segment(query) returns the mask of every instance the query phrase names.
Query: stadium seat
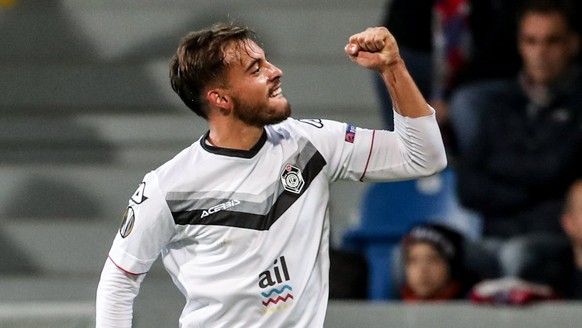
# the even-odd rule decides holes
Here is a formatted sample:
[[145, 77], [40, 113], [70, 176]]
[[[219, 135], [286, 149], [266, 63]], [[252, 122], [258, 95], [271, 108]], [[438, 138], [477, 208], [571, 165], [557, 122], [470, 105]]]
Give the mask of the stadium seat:
[[458, 205], [455, 193], [455, 173], [453, 169], [448, 168], [442, 172], [433, 176], [414, 180], [371, 184], [362, 197], [360, 212], [360, 223], [358, 227], [347, 231], [343, 236], [342, 247], [349, 250], [362, 252], [367, 258], [369, 267], [368, 296], [369, 300], [385, 300], [394, 298], [398, 293], [397, 287], [393, 285], [392, 273], [392, 258], [393, 250], [398, 244], [403, 236], [413, 225], [427, 221], [437, 221], [449, 223], [458, 216]]

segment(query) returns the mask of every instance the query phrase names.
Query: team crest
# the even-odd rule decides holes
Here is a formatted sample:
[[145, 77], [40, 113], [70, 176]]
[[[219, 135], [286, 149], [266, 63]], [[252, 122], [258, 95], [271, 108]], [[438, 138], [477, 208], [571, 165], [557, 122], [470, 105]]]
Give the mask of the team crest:
[[123, 216], [123, 217], [119, 231], [122, 238], [126, 238], [132, 231], [134, 226], [135, 218], [135, 213], [132, 207], [130, 205], [126, 210]]
[[300, 169], [290, 164], [286, 164], [284, 169], [281, 174], [281, 181], [285, 190], [296, 194], [300, 193], [305, 183], [301, 173]]

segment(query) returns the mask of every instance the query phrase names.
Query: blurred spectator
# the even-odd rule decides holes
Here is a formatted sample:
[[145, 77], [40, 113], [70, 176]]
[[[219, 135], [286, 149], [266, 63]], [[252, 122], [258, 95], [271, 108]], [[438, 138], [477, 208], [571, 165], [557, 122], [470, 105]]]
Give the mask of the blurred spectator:
[[549, 254], [542, 260], [541, 265], [537, 263], [535, 269], [538, 273], [533, 277], [536, 281], [532, 283], [528, 281], [511, 277], [483, 281], [474, 287], [471, 292], [471, 299], [478, 303], [508, 304], [517, 305], [528, 304], [533, 301], [561, 298], [577, 300], [582, 300], [582, 178], [572, 184], [567, 195], [561, 219], [562, 226], [570, 240], [562, 244], [562, 251], [558, 254]]
[[[475, 110], [467, 110], [467, 108], [482, 108], [492, 105], [480, 96], [482, 86], [479, 82], [487, 79], [490, 88], [499, 89], [504, 87], [500, 78], [512, 78], [518, 73], [523, 62], [522, 49], [518, 49], [517, 33], [508, 33], [508, 31], [517, 31], [519, 26], [514, 22], [519, 21], [525, 7], [527, 7], [530, 0], [507, 1], [502, 4], [497, 1], [475, 1], [471, 2], [470, 28], [473, 48], [465, 63], [451, 79], [449, 90], [447, 117], [452, 128], [455, 141], [456, 151], [461, 152], [465, 151], [469, 148], [476, 136], [477, 126], [480, 113]], [[582, 26], [577, 19], [580, 15], [582, 2], [566, 1], [569, 13], [569, 28], [580, 35]], [[581, 63], [582, 53], [578, 52], [575, 56], [576, 63]], [[491, 23], [496, 15], [499, 15], [498, 23]], [[475, 84], [475, 87], [462, 88], [460, 87]], [[565, 2], [561, 0], [557, 0], [558, 3]], [[456, 96], [452, 97], [459, 88]]]
[[[582, 74], [575, 60], [579, 52], [579, 37], [573, 28], [571, 15], [574, 11], [569, 2], [556, 0], [532, 0], [524, 2], [518, 16], [518, 48], [523, 61], [522, 70], [516, 78], [491, 82], [483, 82], [461, 89], [455, 94], [452, 104], [464, 103], [463, 108], [451, 111], [454, 117], [457, 112], [480, 113], [474, 137], [465, 136], [468, 125], [460, 126], [457, 135], [469, 142], [460, 156], [458, 180], [458, 194], [462, 205], [478, 212], [483, 218], [483, 242], [499, 257], [503, 274], [535, 281], [540, 260], [555, 253], [563, 243], [564, 236], [560, 224], [562, 202], [569, 185], [582, 174]], [[456, 101], [456, 97], [466, 97], [464, 101]]]
[[403, 239], [401, 248], [404, 266], [404, 281], [400, 291], [403, 301], [440, 301], [466, 298], [469, 289], [475, 281], [464, 267], [464, 238], [459, 232], [438, 223], [425, 223], [414, 227]]

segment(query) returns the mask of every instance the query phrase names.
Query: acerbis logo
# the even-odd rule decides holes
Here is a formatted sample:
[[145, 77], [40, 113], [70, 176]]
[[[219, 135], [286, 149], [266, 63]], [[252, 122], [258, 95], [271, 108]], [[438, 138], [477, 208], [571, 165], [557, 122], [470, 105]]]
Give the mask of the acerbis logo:
[[238, 200], [229, 200], [229, 201], [216, 205], [212, 207], [207, 210], [204, 210], [201, 216], [201, 218], [214, 214], [222, 210], [224, 210], [235, 206], [240, 204], [241, 202]]

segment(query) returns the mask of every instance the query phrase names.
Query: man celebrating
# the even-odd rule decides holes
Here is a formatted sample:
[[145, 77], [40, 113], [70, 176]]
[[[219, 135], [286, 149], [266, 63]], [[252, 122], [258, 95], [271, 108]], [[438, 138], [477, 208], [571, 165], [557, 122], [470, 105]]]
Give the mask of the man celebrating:
[[177, 287], [186, 296], [186, 304], [180, 318], [180, 327], [322, 327], [328, 298], [329, 184], [337, 180], [383, 181], [407, 179], [434, 174], [446, 166], [445, 152], [433, 110], [428, 106], [405, 68], [394, 39], [386, 28], [371, 28], [350, 38], [345, 50], [352, 61], [381, 74], [393, 99], [395, 114], [395, 132], [360, 129], [347, 124], [321, 119], [299, 121], [289, 118], [291, 110], [282, 90], [282, 71], [268, 61], [250, 29], [219, 23], [208, 29], [191, 33], [183, 39], [170, 65], [171, 86], [189, 108], [208, 121], [209, 131], [197, 141], [162, 166], [146, 175], [137, 192], [131, 197], [119, 232], [114, 241], [102, 273], [97, 293], [97, 327], [131, 327], [132, 305], [146, 273], [159, 254]]

